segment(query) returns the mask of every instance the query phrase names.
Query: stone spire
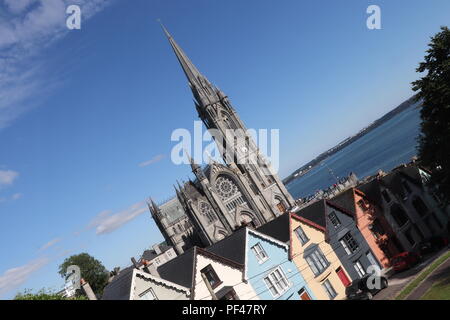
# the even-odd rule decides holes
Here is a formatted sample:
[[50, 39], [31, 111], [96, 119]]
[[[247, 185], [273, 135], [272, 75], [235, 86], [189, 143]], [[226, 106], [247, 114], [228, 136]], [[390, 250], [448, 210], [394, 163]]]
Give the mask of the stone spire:
[[217, 93], [218, 91], [200, 72], [191, 61], [185, 53], [181, 48], [175, 41], [171, 35], [163, 25], [161, 24], [165, 34], [167, 37], [187, 78], [189, 82], [190, 87], [196, 100], [196, 105], [203, 107], [205, 107], [220, 100], [220, 99]]

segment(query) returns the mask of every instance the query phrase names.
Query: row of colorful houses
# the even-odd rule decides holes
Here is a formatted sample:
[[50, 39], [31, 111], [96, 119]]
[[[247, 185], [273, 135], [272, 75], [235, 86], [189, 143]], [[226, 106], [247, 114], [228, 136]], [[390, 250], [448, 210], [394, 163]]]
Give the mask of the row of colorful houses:
[[243, 226], [224, 239], [206, 248], [194, 247], [161, 265], [150, 273], [146, 259], [128, 269], [105, 289], [104, 299], [181, 299], [204, 300], [218, 299], [231, 300], [276, 300], [334, 300], [346, 298], [345, 289], [352, 281], [365, 277], [375, 267], [385, 273], [390, 270], [393, 257], [401, 252], [417, 250], [420, 241], [432, 235], [446, 234], [448, 222], [448, 214], [426, 187], [427, 172], [414, 165], [398, 168], [388, 174], [378, 175], [371, 180], [349, 189], [331, 199], [322, 199], [295, 211], [284, 214], [257, 229], [249, 226]]

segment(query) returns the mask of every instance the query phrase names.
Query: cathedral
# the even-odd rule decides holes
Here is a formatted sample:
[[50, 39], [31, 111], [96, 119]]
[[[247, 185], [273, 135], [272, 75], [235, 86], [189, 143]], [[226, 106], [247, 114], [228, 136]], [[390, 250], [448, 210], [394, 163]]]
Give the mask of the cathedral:
[[[210, 160], [208, 165], [202, 167], [190, 158], [191, 169], [196, 178], [187, 182], [179, 183], [175, 187], [176, 197], [158, 206], [152, 199], [148, 203], [152, 217], [169, 245], [172, 245], [179, 254], [194, 246], [206, 247], [222, 239], [244, 224], [257, 228], [282, 214], [295, 205], [294, 200], [280, 179], [260, 152], [228, 98], [223, 92], [209, 82], [198, 70], [164, 27], [164, 31], [187, 78], [194, 97], [195, 106], [200, 118], [208, 130], [215, 132], [214, 139], [223, 162]], [[233, 131], [234, 135], [228, 133]]]

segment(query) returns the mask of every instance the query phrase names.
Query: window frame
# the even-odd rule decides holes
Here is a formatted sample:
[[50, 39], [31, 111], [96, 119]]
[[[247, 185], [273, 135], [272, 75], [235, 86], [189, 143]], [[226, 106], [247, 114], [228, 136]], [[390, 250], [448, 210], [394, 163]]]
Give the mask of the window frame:
[[323, 281], [322, 286], [325, 290], [327, 294], [330, 299], [330, 300], [334, 300], [337, 296], [338, 295], [336, 291], [332, 285], [329, 279], [325, 279], [325, 281]]
[[[359, 248], [359, 244], [355, 239], [351, 233], [350, 231], [346, 233], [339, 241], [343, 247], [348, 256], [356, 252]], [[354, 243], [355, 246], [352, 245], [351, 242], [355, 242]]]
[[341, 224], [342, 224], [335, 211], [332, 211], [329, 215], [329, 219], [336, 230]]
[[307, 255], [306, 254], [305, 259], [314, 275], [317, 277], [323, 273], [330, 265], [330, 263], [319, 247], [317, 247]]
[[[297, 238], [300, 242], [302, 245], [302, 246], [309, 242], [310, 239], [308, 237], [301, 226], [300, 225], [294, 229], [294, 233], [296, 234]], [[300, 232], [297, 231], [299, 230]]]
[[[209, 264], [199, 271], [201, 272], [199, 273], [204, 274], [210, 285], [213, 290], [222, 284], [222, 282], [215, 271], [211, 264]], [[208, 279], [208, 274], [211, 274], [215, 281], [212, 285], [211, 282], [209, 278]]]
[[[260, 242], [258, 242], [258, 243], [251, 247], [251, 249], [253, 252], [259, 264], [261, 264], [265, 262], [269, 259], [269, 257], [267, 253], [262, 246]], [[261, 257], [261, 252], [264, 256], [265, 257]]]
[[353, 266], [357, 273], [360, 278], [363, 278], [367, 273], [360, 261], [361, 260], [356, 260], [353, 264]]
[[[279, 267], [274, 268], [271, 272], [267, 273], [265, 277], [263, 277], [263, 280], [266, 285], [267, 288], [271, 293], [273, 297], [277, 298], [279, 297], [286, 292], [291, 288], [292, 284], [288, 279], [281, 266], [277, 266]], [[284, 282], [284, 287], [280, 288], [279, 283]], [[273, 276], [278, 272], [279, 279], [277, 279]]]

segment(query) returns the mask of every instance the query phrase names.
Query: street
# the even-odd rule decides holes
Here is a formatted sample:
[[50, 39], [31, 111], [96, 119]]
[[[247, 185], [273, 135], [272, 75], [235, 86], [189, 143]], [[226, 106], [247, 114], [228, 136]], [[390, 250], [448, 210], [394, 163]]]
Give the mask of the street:
[[385, 289], [376, 294], [373, 299], [376, 300], [385, 300], [394, 299], [397, 294], [412, 280], [424, 269], [437, 258], [443, 253], [449, 249], [447, 247], [437, 252], [425, 257], [423, 261], [417, 265], [410, 269], [397, 273], [393, 275], [388, 279], [389, 283], [389, 287]]

